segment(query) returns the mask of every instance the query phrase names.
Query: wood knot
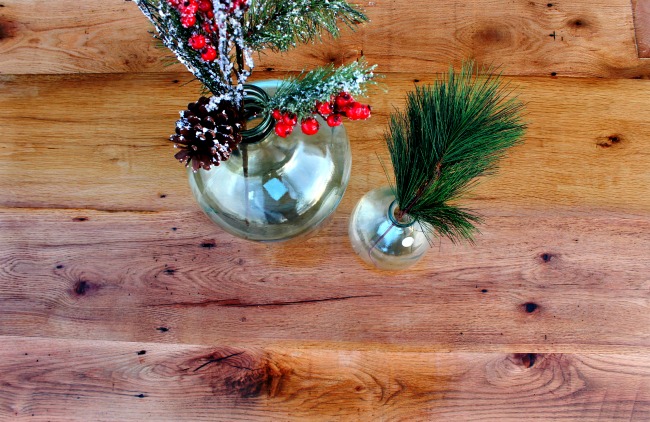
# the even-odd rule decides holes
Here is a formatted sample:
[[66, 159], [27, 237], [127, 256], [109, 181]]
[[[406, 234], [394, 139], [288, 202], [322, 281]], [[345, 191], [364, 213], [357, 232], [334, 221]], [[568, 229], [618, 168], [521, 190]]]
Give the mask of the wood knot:
[[554, 259], [554, 255], [550, 253], [546, 252], [540, 255], [540, 259], [545, 263], [547, 263]]
[[159, 331], [159, 332], [164, 333], [169, 331], [169, 328], [167, 327], [162, 326], [155, 329]]
[[574, 27], [582, 27], [586, 25], [584, 21], [582, 19], [578, 18], [573, 20], [569, 22], [569, 24]]
[[14, 23], [14, 22], [2, 19], [0, 19], [0, 41], [7, 39], [13, 38], [15, 36], [16, 32], [16, 27]]
[[215, 242], [211, 241], [207, 241], [209, 242], [205, 242], [201, 243], [201, 247], [204, 248], [210, 249], [215, 247], [216, 246]]
[[596, 143], [598, 147], [605, 148], [609, 148], [614, 146], [620, 143], [623, 139], [622, 135], [618, 134], [614, 134], [604, 137], [598, 138]]
[[90, 292], [92, 290], [96, 290], [98, 287], [89, 282], [85, 280], [78, 280], [73, 287], [73, 289], [74, 293], [78, 296], [84, 296]]
[[527, 302], [522, 305], [522, 307], [526, 313], [533, 313], [539, 309], [539, 306], [536, 304], [532, 302]]
[[76, 222], [81, 222], [88, 221], [88, 218], [86, 217], [77, 217], [73, 218], [73, 221]]
[[515, 359], [524, 367], [528, 369], [533, 367], [537, 361], [539, 356], [535, 353], [524, 353], [522, 354], [515, 354]]

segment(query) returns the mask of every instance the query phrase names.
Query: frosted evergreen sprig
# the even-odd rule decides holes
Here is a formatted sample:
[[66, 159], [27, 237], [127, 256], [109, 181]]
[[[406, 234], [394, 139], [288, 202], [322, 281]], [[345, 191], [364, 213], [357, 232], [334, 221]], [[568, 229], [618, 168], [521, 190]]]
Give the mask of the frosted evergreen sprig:
[[[215, 46], [217, 51], [216, 59], [212, 61], [203, 60], [199, 51], [190, 47], [188, 40], [197, 33], [194, 28], [187, 28], [182, 25], [181, 16], [168, 0], [135, 0], [136, 4], [147, 18], [151, 21], [155, 28], [159, 39], [176, 57], [209, 91], [223, 99], [239, 104], [243, 97], [243, 85], [249, 76], [254, 65], [251, 55], [252, 51], [245, 41], [243, 26], [245, 8], [229, 9], [233, 6], [231, 1], [214, 1], [214, 21], [218, 31], [217, 41]], [[231, 56], [236, 58], [236, 63], [232, 63]], [[243, 2], [244, 6], [249, 3]]]
[[323, 31], [329, 32], [334, 38], [340, 35], [339, 21], [351, 28], [368, 20], [364, 13], [346, 1], [340, 0], [253, 0], [246, 18], [246, 42], [256, 51], [269, 48], [275, 51], [286, 51], [300, 43], [305, 43], [319, 40]]
[[331, 97], [345, 91], [354, 96], [364, 96], [369, 85], [377, 83], [374, 80], [375, 76], [373, 72], [377, 65], [369, 66], [365, 60], [361, 60], [335, 68], [333, 63], [307, 72], [303, 72], [297, 76], [290, 76], [281, 83], [274, 96], [270, 98], [265, 107], [266, 111], [279, 110], [283, 111], [288, 110], [296, 114], [299, 120], [314, 113], [315, 103], [330, 101]]

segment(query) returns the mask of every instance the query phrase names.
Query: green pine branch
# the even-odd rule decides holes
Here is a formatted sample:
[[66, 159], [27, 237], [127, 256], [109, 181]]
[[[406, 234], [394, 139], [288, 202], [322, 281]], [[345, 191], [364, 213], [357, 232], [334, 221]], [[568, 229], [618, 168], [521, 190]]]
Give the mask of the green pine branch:
[[401, 214], [407, 214], [438, 235], [456, 242], [463, 240], [472, 241], [476, 229], [475, 225], [482, 221], [477, 214], [456, 204], [476, 183], [476, 179], [495, 172], [500, 159], [504, 157], [508, 149], [522, 141], [526, 126], [521, 119], [523, 104], [515, 98], [510, 98], [499, 76], [490, 75], [489, 71], [475, 73], [473, 63], [463, 64], [460, 74], [451, 69], [445, 79], [440, 79], [430, 86], [419, 87], [408, 95], [406, 109], [402, 112], [396, 112], [390, 117], [389, 129], [385, 136], [394, 170], [395, 182], [393, 189], [399, 204]]
[[246, 43], [254, 50], [258, 51], [269, 48], [275, 51], [286, 51], [300, 43], [306, 43], [321, 39], [321, 32], [329, 32], [334, 38], [340, 35], [339, 22], [351, 28], [368, 20], [364, 13], [344, 0], [253, 0], [245, 18]]
[[361, 60], [335, 68], [333, 63], [307, 72], [303, 71], [300, 75], [287, 77], [280, 85], [274, 95], [264, 107], [267, 112], [277, 109], [296, 113], [299, 119], [312, 115], [317, 101], [323, 102], [330, 101], [330, 97], [341, 92], [347, 92], [354, 96], [364, 96], [369, 85], [375, 84], [373, 72], [377, 65], [369, 66], [365, 60]]

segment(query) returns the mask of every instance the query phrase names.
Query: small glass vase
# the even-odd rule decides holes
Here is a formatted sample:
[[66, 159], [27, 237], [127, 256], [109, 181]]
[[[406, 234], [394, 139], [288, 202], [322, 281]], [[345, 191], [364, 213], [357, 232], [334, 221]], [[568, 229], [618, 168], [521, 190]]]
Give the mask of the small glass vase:
[[367, 263], [377, 268], [385, 270], [399, 270], [407, 268], [418, 262], [428, 250], [430, 246], [426, 228], [406, 214], [399, 218], [397, 201], [390, 187], [382, 187], [369, 192], [361, 198], [352, 213], [349, 225], [349, 235], [352, 246], [356, 253]]
[[340, 126], [331, 128], [319, 117], [320, 129], [317, 134], [309, 136], [302, 133], [299, 122], [292, 134], [285, 138], [278, 137], [274, 131], [274, 122], [271, 115], [261, 116], [261, 103], [276, 92], [279, 81], [266, 81], [245, 86], [245, 112], [249, 119], [248, 129], [242, 132], [243, 141], [228, 160], [209, 170], [188, 171], [190, 185], [196, 200], [210, 219], [229, 233], [244, 239], [256, 241], [282, 241], [312, 232], [327, 219], [339, 205], [349, 181], [351, 165], [351, 156], [349, 140], [344, 127]]

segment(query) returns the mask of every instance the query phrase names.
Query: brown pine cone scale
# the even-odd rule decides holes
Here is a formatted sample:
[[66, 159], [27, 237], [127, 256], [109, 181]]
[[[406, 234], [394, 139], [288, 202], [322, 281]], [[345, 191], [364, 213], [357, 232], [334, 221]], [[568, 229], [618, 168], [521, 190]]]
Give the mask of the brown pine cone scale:
[[198, 101], [188, 104], [187, 110], [183, 111], [180, 118], [176, 123], [175, 134], [169, 138], [179, 150], [175, 155], [176, 159], [188, 166], [191, 164], [193, 171], [197, 171], [201, 168], [206, 170], [218, 165], [229, 158], [232, 152], [242, 140], [241, 132], [243, 127], [240, 110], [229, 101], [222, 101], [215, 107], [211, 107], [210, 100], [202, 96]]

